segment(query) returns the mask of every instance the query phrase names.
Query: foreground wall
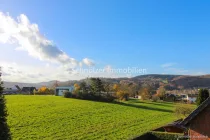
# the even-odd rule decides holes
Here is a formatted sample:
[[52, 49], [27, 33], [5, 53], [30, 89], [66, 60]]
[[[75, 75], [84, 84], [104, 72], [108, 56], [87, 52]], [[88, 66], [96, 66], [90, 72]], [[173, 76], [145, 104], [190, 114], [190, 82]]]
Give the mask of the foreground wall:
[[210, 106], [206, 108], [190, 122], [190, 128], [189, 133], [191, 140], [210, 140]]

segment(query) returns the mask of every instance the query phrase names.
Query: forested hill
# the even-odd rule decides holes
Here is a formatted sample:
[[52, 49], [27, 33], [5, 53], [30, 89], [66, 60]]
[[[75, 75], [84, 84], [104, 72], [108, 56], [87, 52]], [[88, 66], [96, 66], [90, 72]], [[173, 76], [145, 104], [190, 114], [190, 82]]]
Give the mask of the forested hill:
[[[210, 88], [210, 75], [195, 76], [183, 75], [166, 75], [156, 74], [153, 74], [149, 75], [142, 75], [131, 78], [102, 78], [103, 81], [110, 83], [121, 83], [119, 82], [134, 83], [140, 85], [149, 85], [155, 88], [157, 88], [161, 85], [164, 85], [168, 90], [181, 89], [201, 88]], [[12, 87], [15, 85], [19, 85], [20, 87], [29, 86], [34, 86], [38, 88], [42, 86], [54, 87], [53, 86], [56, 81], [43, 82], [39, 83], [24, 83], [12, 82], [8, 82], [4, 81], [4, 85], [7, 89], [7, 87]], [[58, 82], [59, 87], [60, 86], [68, 86], [72, 85], [77, 82], [79, 82], [78, 83], [87, 79], [77, 81], [73, 80], [61, 82], [62, 81]]]

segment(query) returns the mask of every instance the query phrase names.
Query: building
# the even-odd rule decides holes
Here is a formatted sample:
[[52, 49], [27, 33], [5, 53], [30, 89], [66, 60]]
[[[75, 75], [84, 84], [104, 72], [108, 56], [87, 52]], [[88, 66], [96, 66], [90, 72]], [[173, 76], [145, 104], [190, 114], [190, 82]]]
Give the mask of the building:
[[183, 120], [179, 120], [167, 125], [161, 127], [154, 130], [153, 131], [163, 132], [178, 133], [183, 133], [187, 136], [188, 136], [190, 140], [210, 140], [210, 101], [210, 97], [205, 101], [195, 110], [187, 117]]
[[190, 103], [195, 103], [198, 95], [196, 94], [188, 94], [187, 97], [187, 101]]
[[74, 90], [74, 86], [70, 86], [68, 87], [56, 87], [55, 91], [55, 95], [58, 96], [63, 96], [63, 92], [67, 91], [72, 92]]
[[179, 126], [180, 122], [184, 121], [181, 119], [178, 120], [171, 123], [160, 127], [155, 129], [155, 130], [152, 131], [156, 131], [163, 132], [178, 133], [184, 133], [186, 130], [186, 128], [181, 126], [180, 124]]
[[24, 94], [33, 94], [33, 91], [36, 90], [36, 87], [24, 87], [21, 89], [21, 93]]
[[13, 86], [15, 87], [5, 88], [4, 87], [3, 94], [15, 94], [20, 93], [21, 90], [19, 86], [17, 85]]
[[196, 94], [182, 94], [181, 97], [183, 101], [190, 103], [195, 103], [198, 95]]
[[171, 94], [166, 94], [166, 97], [165, 95], [164, 101], [171, 102], [175, 102], [177, 97], [175, 96], [177, 95]]
[[180, 123], [180, 125], [185, 127], [188, 128], [188, 134], [191, 140], [199, 139], [200, 140], [210, 140], [210, 97], [205, 101], [195, 110], [187, 117]]

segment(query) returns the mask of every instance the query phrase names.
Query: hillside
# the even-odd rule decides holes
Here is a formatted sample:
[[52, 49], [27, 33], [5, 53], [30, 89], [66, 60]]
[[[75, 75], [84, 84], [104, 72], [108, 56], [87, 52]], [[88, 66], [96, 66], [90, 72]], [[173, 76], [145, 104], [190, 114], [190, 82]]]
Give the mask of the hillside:
[[[153, 87], [156, 89], [161, 85], [159, 84], [164, 84], [167, 89], [170, 90], [179, 89], [183, 89], [202, 88], [210, 88], [210, 75], [195, 76], [181, 75], [164, 75], [156, 74], [153, 74], [149, 75], [144, 75], [138, 76], [131, 78], [102, 78], [103, 81], [111, 83], [118, 83], [121, 81], [133, 82], [139, 85], [147, 84]], [[6, 82], [5, 80], [4, 85], [6, 87], [11, 87], [15, 85], [19, 85], [20, 87], [27, 86], [34, 86], [38, 88], [42, 86], [54, 87], [53, 86], [56, 81], [45, 82], [37, 83], [24, 83]], [[76, 80], [70, 81], [58, 82], [59, 86], [68, 86], [72, 85], [77, 82], [78, 83], [88, 79], [82, 79], [84, 80], [74, 81]]]
[[133, 100], [119, 104], [97, 102], [73, 99], [69, 99], [55, 96], [34, 96], [14, 95], [10, 96], [6, 96], [8, 112], [9, 116], [7, 117], [13, 140], [20, 139], [47, 139], [51, 140], [62, 139], [128, 139], [144, 133], [159, 126], [166, 124], [176, 119], [173, 112], [174, 108], [174, 104], [165, 102], [159, 103], [145, 101]]

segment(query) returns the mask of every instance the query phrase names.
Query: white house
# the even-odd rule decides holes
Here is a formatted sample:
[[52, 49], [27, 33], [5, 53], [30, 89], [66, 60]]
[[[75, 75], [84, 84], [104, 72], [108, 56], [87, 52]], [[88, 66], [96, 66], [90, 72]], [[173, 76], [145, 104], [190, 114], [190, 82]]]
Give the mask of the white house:
[[187, 101], [193, 103], [195, 103], [196, 100], [198, 95], [196, 94], [188, 94], [187, 97]]
[[58, 96], [63, 96], [63, 92], [67, 91], [72, 92], [74, 90], [74, 86], [70, 86], [68, 87], [56, 87], [55, 91], [55, 95]]
[[195, 103], [196, 100], [198, 95], [196, 94], [182, 94], [181, 96], [183, 101], [186, 101], [191, 103]]

